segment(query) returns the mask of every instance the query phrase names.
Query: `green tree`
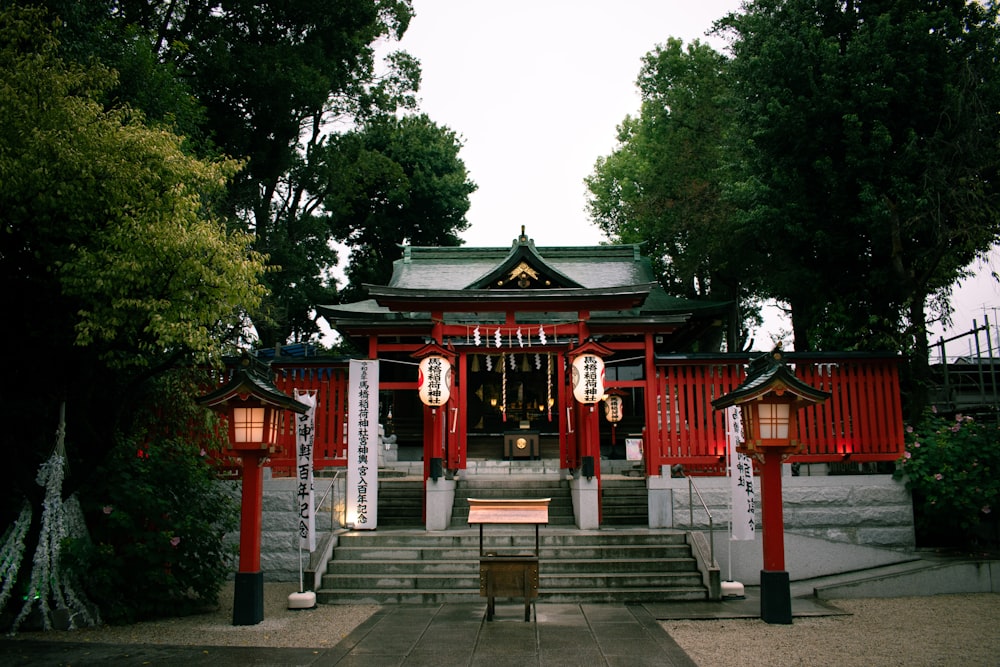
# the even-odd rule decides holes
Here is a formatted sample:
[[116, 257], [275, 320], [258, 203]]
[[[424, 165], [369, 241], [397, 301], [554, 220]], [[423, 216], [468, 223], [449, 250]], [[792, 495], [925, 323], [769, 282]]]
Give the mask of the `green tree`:
[[[230, 229], [210, 211], [211, 198], [220, 194], [239, 165], [230, 161], [200, 161], [183, 152], [181, 137], [144, 125], [142, 115], [125, 107], [106, 109], [100, 100], [115, 81], [113, 73], [98, 64], [76, 65], [58, 57], [58, 43], [41, 10], [9, 8], [0, 12], [0, 230], [0, 307], [9, 325], [0, 328], [0, 343], [7, 352], [8, 385], [0, 406], [9, 468], [1, 507], [8, 519], [25, 497], [39, 510], [44, 490], [34, 483], [36, 470], [52, 450], [61, 405], [66, 404], [67, 496], [86, 482], [118, 440], [132, 436], [130, 417], [141, 405], [146, 383], [166, 369], [195, 362], [210, 363], [246, 329], [245, 311], [258, 305], [266, 290], [260, 282], [265, 259], [252, 249], [250, 236]], [[29, 536], [37, 539], [37, 522]]]
[[[718, 24], [733, 36], [731, 70], [740, 164], [729, 190], [737, 207], [737, 225], [754, 230], [766, 295], [790, 304], [796, 349], [894, 349], [910, 352], [918, 382], [927, 359], [926, 306], [942, 305], [956, 279], [967, 274], [969, 264], [993, 245], [1000, 230], [997, 216], [1000, 113], [1000, 39], [995, 6], [972, 1], [858, 0], [837, 3], [814, 0], [756, 0]], [[922, 403], [918, 395], [912, 405], [918, 411]]]
[[325, 175], [329, 180], [319, 188], [329, 193], [324, 202], [336, 239], [351, 248], [351, 259], [347, 272], [349, 283], [343, 294], [346, 300], [362, 298], [361, 285], [365, 283], [386, 284], [391, 276], [393, 261], [401, 256], [400, 244], [455, 246], [462, 244], [458, 234], [469, 227], [465, 216], [469, 207], [469, 196], [475, 189], [459, 156], [461, 142], [453, 131], [437, 125], [424, 115], [400, 117], [384, 116], [372, 120], [356, 131], [335, 138], [329, 143]]
[[[609, 237], [624, 243], [645, 242], [665, 290], [678, 297], [742, 301], [746, 313], [752, 317], [753, 281], [745, 251], [746, 241], [730, 223], [731, 211], [722, 195], [728, 151], [726, 143], [732, 118], [728, 101], [727, 58], [697, 40], [685, 47], [681, 40], [672, 38], [645, 56], [637, 83], [642, 101], [639, 117], [627, 117], [619, 127], [618, 146], [610, 156], [600, 158], [586, 184], [590, 192], [588, 206], [591, 217]], [[729, 348], [734, 350], [743, 343], [737, 335], [738, 322], [731, 322]]]
[[93, 56], [120, 72], [119, 82], [105, 99], [123, 100], [157, 121], [169, 124], [188, 138], [188, 146], [204, 155], [222, 154], [247, 162], [232, 181], [217, 209], [233, 223], [253, 235], [255, 249], [267, 255], [272, 268], [263, 278], [268, 292], [252, 319], [262, 345], [310, 338], [319, 332], [312, 306], [339, 300], [333, 270], [340, 259], [333, 244], [334, 234], [320, 205], [329, 193], [305, 188], [328, 180], [313, 173], [326, 167], [316, 163], [329, 137], [379, 114], [414, 107], [420, 72], [418, 62], [403, 52], [390, 53], [383, 68], [376, 68], [375, 45], [402, 37], [412, 15], [411, 0], [298, 0], [292, 3], [269, 0], [244, 0], [203, 2], [144, 0], [46, 0], [47, 5], [70, 24], [66, 54], [78, 60]]

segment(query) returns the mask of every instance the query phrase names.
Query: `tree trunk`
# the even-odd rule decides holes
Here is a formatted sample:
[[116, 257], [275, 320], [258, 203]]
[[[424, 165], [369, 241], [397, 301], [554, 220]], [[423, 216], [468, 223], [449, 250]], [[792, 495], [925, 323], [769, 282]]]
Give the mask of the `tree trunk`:
[[930, 378], [928, 334], [926, 326], [925, 295], [921, 294], [915, 296], [912, 300], [909, 308], [910, 326], [912, 333], [912, 347], [909, 354], [909, 374], [908, 381], [909, 389], [906, 404], [904, 408], [904, 418], [912, 423], [917, 421], [929, 403], [929, 388]]

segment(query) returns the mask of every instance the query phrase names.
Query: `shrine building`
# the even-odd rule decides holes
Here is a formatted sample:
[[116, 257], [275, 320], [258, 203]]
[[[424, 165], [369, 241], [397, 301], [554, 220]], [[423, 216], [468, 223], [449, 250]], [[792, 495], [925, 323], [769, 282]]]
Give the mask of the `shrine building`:
[[[508, 248], [403, 247], [388, 285], [366, 285], [368, 299], [353, 303], [317, 306], [318, 313], [364, 358], [379, 361], [379, 422], [397, 443], [399, 460], [423, 461], [423, 476], [428, 488], [468, 476], [480, 462], [503, 462], [507, 474], [517, 477], [518, 467], [545, 460], [572, 486], [578, 527], [595, 527], [601, 523], [601, 478], [611, 466], [650, 480], [669, 476], [672, 466], [724, 475], [725, 427], [723, 414], [712, 410], [711, 401], [738, 386], [745, 376], [746, 354], [704, 353], [720, 346], [734, 304], [672, 298], [657, 284], [649, 259], [642, 255], [640, 244], [539, 247], [522, 231]], [[903, 451], [896, 359], [805, 354], [794, 363], [802, 379], [835, 395], [828, 405], [809, 409], [800, 421], [804, 448], [798, 460], [811, 462], [892, 461]], [[328, 425], [317, 425], [317, 465], [343, 463], [341, 399], [328, 402]], [[430, 354], [448, 361], [447, 400], [439, 405], [420, 399], [418, 362]], [[590, 377], [573, 362], [582, 357], [603, 367], [602, 377]], [[447, 526], [447, 520], [427, 507], [427, 526]], [[291, 367], [291, 377], [305, 377], [307, 362], [300, 371]], [[593, 384], [574, 390], [574, 380]]]

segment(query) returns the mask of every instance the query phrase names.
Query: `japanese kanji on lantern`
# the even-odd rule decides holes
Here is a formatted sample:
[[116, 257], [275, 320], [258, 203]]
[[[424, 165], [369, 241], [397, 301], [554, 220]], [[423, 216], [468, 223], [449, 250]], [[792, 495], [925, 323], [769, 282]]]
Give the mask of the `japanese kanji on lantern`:
[[604, 396], [604, 385], [605, 371], [603, 359], [596, 355], [587, 353], [577, 356], [572, 363], [572, 382], [573, 394], [576, 400], [585, 404], [592, 404], [601, 400]]
[[618, 394], [612, 394], [607, 396], [605, 403], [605, 416], [607, 420], [612, 423], [616, 423], [621, 421], [623, 414], [623, 399]]
[[418, 388], [419, 399], [426, 405], [432, 407], [436, 407], [446, 404], [450, 397], [451, 371], [451, 364], [444, 356], [434, 355], [423, 358], [419, 363]]

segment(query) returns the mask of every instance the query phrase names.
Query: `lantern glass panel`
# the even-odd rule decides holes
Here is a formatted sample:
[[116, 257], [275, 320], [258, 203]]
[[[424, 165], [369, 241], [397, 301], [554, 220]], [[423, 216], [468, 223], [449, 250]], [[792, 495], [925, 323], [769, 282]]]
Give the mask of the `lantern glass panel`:
[[789, 427], [790, 405], [786, 403], [779, 403], [759, 402], [758, 407], [758, 414], [761, 440], [785, 440], [789, 438]]
[[265, 407], [234, 407], [232, 416], [234, 432], [234, 442], [242, 443], [264, 442]]
[[281, 423], [282, 411], [278, 409], [268, 408], [268, 414], [265, 418], [268, 422], [269, 426], [265, 434], [265, 439], [262, 441], [268, 444], [275, 444]]

